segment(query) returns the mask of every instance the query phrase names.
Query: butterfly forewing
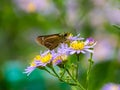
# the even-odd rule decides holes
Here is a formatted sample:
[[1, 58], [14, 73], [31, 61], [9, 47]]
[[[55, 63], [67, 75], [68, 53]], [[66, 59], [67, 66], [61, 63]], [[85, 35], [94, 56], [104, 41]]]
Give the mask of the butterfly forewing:
[[51, 50], [55, 48], [62, 42], [63, 42], [63, 37], [61, 35], [57, 34], [52, 34], [54, 35], [50, 35], [38, 36], [36, 39], [36, 40], [39, 44], [43, 45], [49, 49]]

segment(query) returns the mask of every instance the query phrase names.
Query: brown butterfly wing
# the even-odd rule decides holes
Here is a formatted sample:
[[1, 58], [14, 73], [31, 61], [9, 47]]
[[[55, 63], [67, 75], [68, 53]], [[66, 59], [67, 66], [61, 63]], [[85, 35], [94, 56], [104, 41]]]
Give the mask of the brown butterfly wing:
[[41, 45], [44, 45], [44, 40], [46, 39], [42, 36], [38, 36], [36, 39], [36, 42]]
[[55, 48], [60, 44], [62, 40], [61, 36], [53, 36], [51, 37], [50, 37], [46, 39], [45, 40], [44, 44], [47, 48], [51, 50]]
[[51, 50], [57, 47], [61, 41], [62, 39], [62, 37], [58, 34], [52, 34], [54, 35], [50, 35], [38, 36], [36, 39], [36, 40], [38, 43], [39, 44], [43, 45], [49, 49]]

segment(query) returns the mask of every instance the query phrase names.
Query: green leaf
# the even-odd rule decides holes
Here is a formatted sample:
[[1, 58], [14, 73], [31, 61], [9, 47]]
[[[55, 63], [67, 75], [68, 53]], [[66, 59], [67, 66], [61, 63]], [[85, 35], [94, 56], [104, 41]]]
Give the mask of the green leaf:
[[116, 25], [111, 25], [114, 27], [119, 31], [120, 31], [120, 26]]

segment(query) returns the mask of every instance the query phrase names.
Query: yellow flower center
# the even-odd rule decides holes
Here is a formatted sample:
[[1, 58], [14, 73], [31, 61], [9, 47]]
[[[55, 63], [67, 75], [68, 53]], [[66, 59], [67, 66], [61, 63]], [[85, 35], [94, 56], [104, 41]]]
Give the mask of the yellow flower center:
[[52, 57], [52, 56], [49, 52], [48, 54], [42, 57], [41, 56], [41, 61], [42, 63], [46, 63], [50, 61]]
[[[43, 56], [38, 55], [33, 59], [36, 60], [37, 60], [43, 63], [46, 63], [50, 61], [52, 57], [53, 56], [49, 53], [47, 53], [47, 54]], [[33, 62], [32, 61], [31, 66], [35, 66], [35, 63]]]
[[71, 48], [75, 50], [80, 50], [84, 49], [85, 44], [84, 43], [83, 41], [73, 41], [70, 45]]
[[40, 60], [41, 58], [41, 56], [39, 55], [35, 55], [37, 56], [33, 59], [36, 60]]

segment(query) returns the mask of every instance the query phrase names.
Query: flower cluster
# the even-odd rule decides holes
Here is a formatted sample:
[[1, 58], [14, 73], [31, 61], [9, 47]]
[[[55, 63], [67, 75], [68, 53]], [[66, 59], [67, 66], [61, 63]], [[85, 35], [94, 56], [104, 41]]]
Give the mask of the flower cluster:
[[65, 64], [67, 61], [68, 56], [70, 55], [83, 53], [84, 55], [87, 52], [93, 53], [93, 49], [96, 43], [93, 38], [87, 38], [85, 41], [85, 39], [80, 37], [80, 34], [76, 35], [78, 36], [72, 36], [74, 35], [70, 34], [67, 39], [69, 40], [69, 43], [62, 43], [58, 46], [59, 47], [55, 49], [50, 51], [51, 50], [46, 51], [43, 53], [39, 55], [36, 55], [32, 62], [31, 63], [29, 67], [28, 66], [26, 70], [25, 68], [25, 74], [26, 72], [28, 76], [35, 68], [39, 68], [44, 69], [44, 67], [48, 66], [48, 67], [52, 65], [52, 66], [56, 65], [59, 66]]

